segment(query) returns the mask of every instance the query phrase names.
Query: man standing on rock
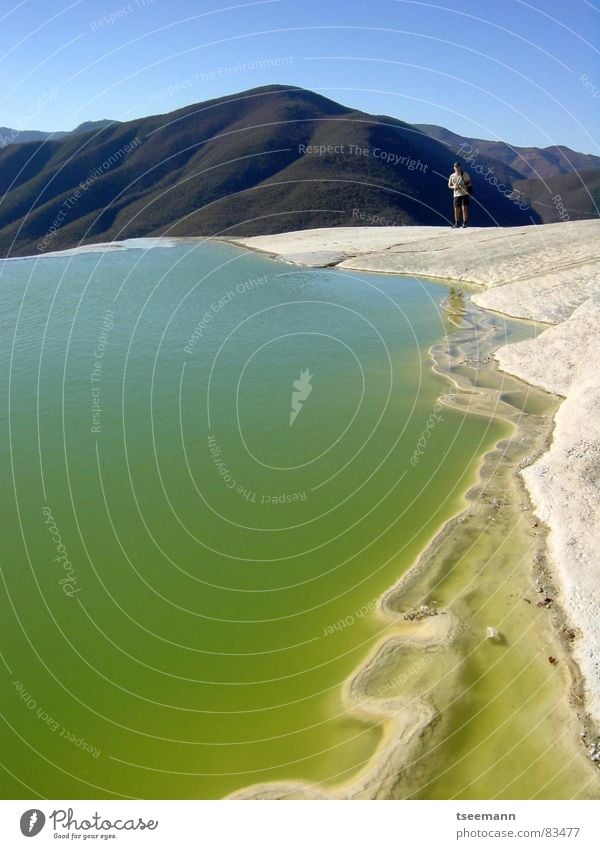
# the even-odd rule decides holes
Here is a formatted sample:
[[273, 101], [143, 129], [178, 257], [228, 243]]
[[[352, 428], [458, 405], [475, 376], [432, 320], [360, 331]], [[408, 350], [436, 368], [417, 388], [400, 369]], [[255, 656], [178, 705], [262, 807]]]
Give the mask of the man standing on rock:
[[460, 162], [454, 162], [454, 172], [449, 176], [448, 186], [453, 192], [455, 224], [451, 226], [455, 228], [460, 228], [460, 215], [462, 209], [462, 228], [467, 228], [468, 214], [472, 182], [470, 175], [463, 170]]

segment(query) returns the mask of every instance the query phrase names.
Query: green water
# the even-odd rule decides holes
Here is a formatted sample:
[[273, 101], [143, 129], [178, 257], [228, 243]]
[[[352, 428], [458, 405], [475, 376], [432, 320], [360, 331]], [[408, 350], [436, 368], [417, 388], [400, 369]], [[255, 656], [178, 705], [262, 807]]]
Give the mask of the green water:
[[[433, 373], [427, 349], [448, 330], [439, 306], [448, 290], [429, 281], [287, 267], [226, 245], [198, 244], [2, 262], [2, 390], [9, 403], [2, 411], [3, 535], [1, 605], [3, 702], [1, 731], [3, 797], [77, 797], [215, 798], [256, 782], [284, 779], [333, 782], [351, 777], [373, 755], [382, 729], [349, 716], [340, 699], [340, 686], [382, 634], [374, 609], [376, 599], [407, 569], [446, 519], [462, 508], [464, 490], [475, 480], [479, 457], [509, 430], [498, 422], [449, 410], [427, 430], [438, 397], [449, 385]], [[311, 389], [290, 426], [293, 385], [307, 369]], [[426, 449], [411, 463], [423, 432], [428, 431]]]

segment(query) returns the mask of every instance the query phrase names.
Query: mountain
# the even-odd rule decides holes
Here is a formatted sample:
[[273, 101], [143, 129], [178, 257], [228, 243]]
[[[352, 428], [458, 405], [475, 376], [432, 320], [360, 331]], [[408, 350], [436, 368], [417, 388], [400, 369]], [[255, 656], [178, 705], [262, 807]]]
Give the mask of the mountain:
[[552, 146], [544, 148], [530, 147], [514, 147], [502, 141], [498, 142], [460, 136], [438, 125], [420, 124], [415, 126], [427, 135], [440, 141], [452, 149], [453, 155], [467, 159], [472, 156], [477, 162], [480, 156], [501, 163], [509, 169], [517, 179], [543, 179], [583, 171], [590, 171], [600, 169], [600, 157], [576, 152], [565, 146]]
[[[454, 157], [444, 143], [397, 119], [363, 113], [301, 88], [271, 85], [185, 107], [165, 115], [155, 115], [49, 140], [10, 145], [0, 151], [0, 256], [36, 254], [80, 244], [151, 235], [253, 235], [317, 227], [422, 224], [448, 226], [452, 203], [447, 181]], [[512, 191], [512, 181], [521, 175], [509, 170], [512, 178], [504, 192], [476, 174], [471, 223], [481, 226], [516, 225], [543, 222], [544, 214], [522, 202]]]
[[42, 131], [28, 130], [22, 131], [5, 127], [0, 127], [0, 148], [17, 143], [24, 143], [30, 141], [44, 141], [48, 139], [58, 139], [63, 138], [67, 135], [74, 134], [100, 129], [114, 123], [106, 118], [102, 120], [85, 122], [77, 126], [74, 130], [67, 132], [57, 132], [51, 133]]

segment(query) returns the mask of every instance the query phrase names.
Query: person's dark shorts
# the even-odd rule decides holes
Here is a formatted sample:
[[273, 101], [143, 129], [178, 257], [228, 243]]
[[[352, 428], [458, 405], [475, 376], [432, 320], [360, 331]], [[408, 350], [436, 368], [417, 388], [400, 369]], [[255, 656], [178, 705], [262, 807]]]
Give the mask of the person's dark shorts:
[[465, 195], [454, 197], [454, 205], [456, 209], [463, 206], [469, 206], [470, 198], [469, 194], [465, 194]]

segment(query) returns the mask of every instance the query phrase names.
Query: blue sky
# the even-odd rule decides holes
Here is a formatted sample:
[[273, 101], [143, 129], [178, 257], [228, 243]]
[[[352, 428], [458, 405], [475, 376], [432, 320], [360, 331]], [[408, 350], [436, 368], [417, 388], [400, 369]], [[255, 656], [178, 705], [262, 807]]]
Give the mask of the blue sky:
[[409, 122], [442, 124], [460, 134], [502, 139], [516, 145], [564, 144], [581, 151], [600, 154], [600, 55], [595, 47], [600, 41], [600, 0], [439, 0], [438, 4], [410, 0], [160, 0], [0, 0], [0, 125], [21, 129], [70, 129], [83, 121], [107, 117], [122, 120], [175, 109], [183, 105], [273, 82], [307, 87], [346, 104], [374, 113], [393, 115]]

